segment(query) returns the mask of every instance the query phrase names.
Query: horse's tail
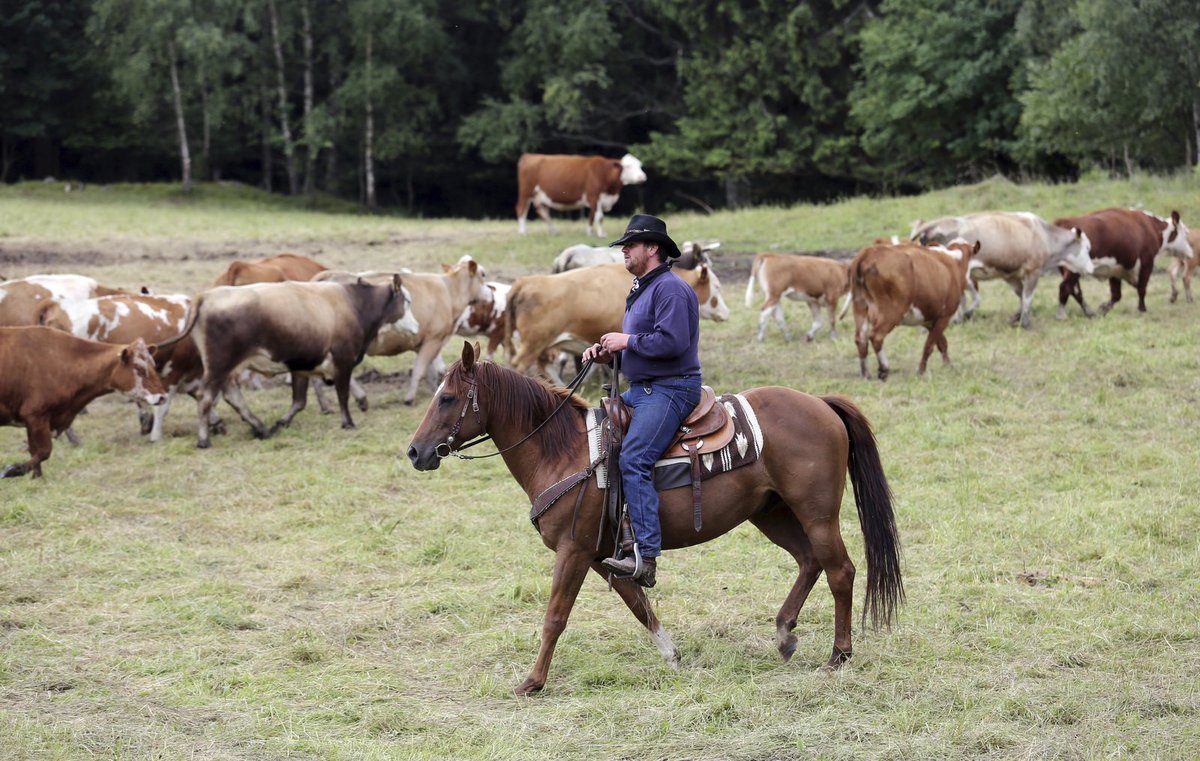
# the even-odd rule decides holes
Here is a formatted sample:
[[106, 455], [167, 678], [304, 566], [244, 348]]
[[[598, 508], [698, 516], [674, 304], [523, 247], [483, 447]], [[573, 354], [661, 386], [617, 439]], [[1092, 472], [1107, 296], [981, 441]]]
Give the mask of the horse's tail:
[[869, 422], [859, 408], [848, 399], [840, 396], [820, 396], [843, 421], [849, 436], [849, 471], [864, 541], [867, 565], [866, 592], [862, 617], [864, 625], [869, 613], [873, 628], [890, 627], [898, 606], [904, 601], [900, 543], [892, 503], [892, 495], [883, 470], [875, 438]]

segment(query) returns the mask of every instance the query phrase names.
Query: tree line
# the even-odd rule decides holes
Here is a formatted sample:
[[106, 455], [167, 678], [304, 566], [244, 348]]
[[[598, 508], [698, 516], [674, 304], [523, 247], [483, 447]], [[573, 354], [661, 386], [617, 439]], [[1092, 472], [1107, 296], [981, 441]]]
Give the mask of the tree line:
[[823, 200], [858, 193], [919, 191], [995, 174], [1066, 178], [1096, 168], [1112, 172], [1169, 171], [1196, 164], [1200, 155], [1200, 14], [1191, 0], [379, 0], [0, 0], [0, 182], [56, 176], [98, 182], [233, 180], [292, 195], [327, 194], [426, 215], [505, 215], [515, 202], [515, 162], [522, 152], [638, 155], [651, 175], [640, 200], [653, 210]]

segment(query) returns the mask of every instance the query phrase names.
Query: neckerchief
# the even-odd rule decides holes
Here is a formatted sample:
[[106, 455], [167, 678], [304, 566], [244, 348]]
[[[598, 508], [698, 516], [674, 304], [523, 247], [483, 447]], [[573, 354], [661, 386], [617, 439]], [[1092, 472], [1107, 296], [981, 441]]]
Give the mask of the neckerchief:
[[626, 304], [626, 311], [628, 311], [635, 301], [644, 291], [646, 286], [655, 279], [669, 271], [674, 262], [671, 260], [668, 261], [640, 277], [634, 277], [632, 288], [627, 297]]

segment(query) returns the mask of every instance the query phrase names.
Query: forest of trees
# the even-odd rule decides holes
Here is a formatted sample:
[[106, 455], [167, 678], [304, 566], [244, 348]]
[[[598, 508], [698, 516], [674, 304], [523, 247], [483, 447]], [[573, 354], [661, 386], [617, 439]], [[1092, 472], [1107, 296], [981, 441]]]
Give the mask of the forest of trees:
[[512, 214], [516, 160], [522, 152], [622, 155], [627, 149], [642, 159], [650, 179], [641, 193], [651, 211], [826, 199], [852, 194], [915, 191], [993, 175], [1065, 178], [1096, 168], [1119, 173], [1172, 171], [1195, 165], [1200, 155], [1200, 12], [1194, 0], [416, 0], [0, 0], [0, 182], [55, 177], [89, 182], [233, 180], [292, 195], [322, 193], [428, 216]]

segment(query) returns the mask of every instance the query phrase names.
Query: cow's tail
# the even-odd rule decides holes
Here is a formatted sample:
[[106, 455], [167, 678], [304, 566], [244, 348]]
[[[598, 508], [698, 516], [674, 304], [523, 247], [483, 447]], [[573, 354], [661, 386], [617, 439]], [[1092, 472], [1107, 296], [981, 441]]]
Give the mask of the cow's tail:
[[505, 308], [505, 331], [503, 343], [507, 363], [512, 364], [515, 357], [513, 338], [517, 316], [517, 306], [522, 297], [518, 285], [514, 284], [508, 293]]
[[847, 431], [849, 442], [848, 467], [864, 542], [867, 567], [867, 582], [862, 618], [864, 626], [869, 614], [873, 628], [890, 627], [899, 606], [905, 599], [901, 566], [901, 548], [893, 507], [893, 499], [881, 462], [876, 441], [868, 420], [859, 408], [846, 397], [833, 395], [820, 397], [840, 418]]
[[160, 342], [157, 345], [160, 350], [172, 346], [182, 340], [190, 334], [194, 326], [200, 311], [204, 294], [202, 292], [192, 299], [190, 304], [188, 313], [184, 327], [181, 332], [177, 335]]
[[745, 295], [745, 305], [749, 308], [752, 304], [755, 284], [764, 259], [763, 255], [760, 253], [754, 259], [751, 267]]
[[841, 322], [850, 308], [853, 296], [852, 290], [848, 288], [845, 293], [841, 298], [841, 302], [836, 317], [835, 322]]

